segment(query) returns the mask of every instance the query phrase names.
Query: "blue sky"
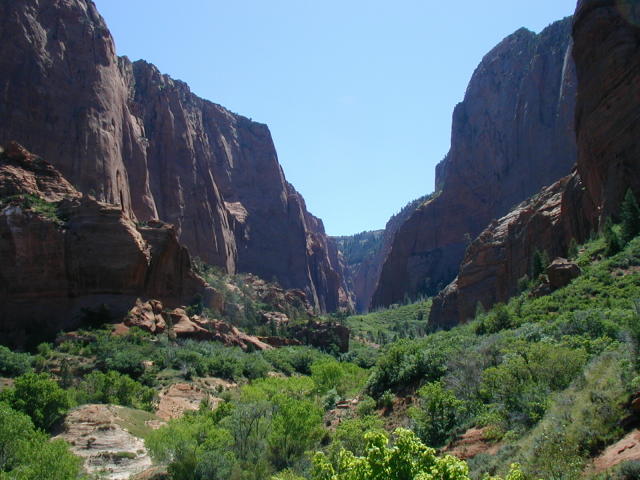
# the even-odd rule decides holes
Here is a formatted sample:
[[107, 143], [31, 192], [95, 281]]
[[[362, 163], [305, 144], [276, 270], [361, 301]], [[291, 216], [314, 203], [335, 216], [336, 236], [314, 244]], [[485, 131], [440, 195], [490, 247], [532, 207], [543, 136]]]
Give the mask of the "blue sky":
[[433, 190], [435, 166], [449, 150], [452, 107], [463, 98], [467, 83], [480, 60], [499, 41], [522, 26], [537, 32], [552, 22], [573, 13], [576, 0], [465, 0], [441, 2], [430, 0], [226, 0], [153, 0], [94, 0], [115, 37], [118, 54], [155, 63], [161, 71], [188, 83], [196, 94], [269, 126], [286, 176], [303, 195], [311, 212], [323, 219], [328, 234], [342, 235], [383, 228], [388, 218], [409, 201]]

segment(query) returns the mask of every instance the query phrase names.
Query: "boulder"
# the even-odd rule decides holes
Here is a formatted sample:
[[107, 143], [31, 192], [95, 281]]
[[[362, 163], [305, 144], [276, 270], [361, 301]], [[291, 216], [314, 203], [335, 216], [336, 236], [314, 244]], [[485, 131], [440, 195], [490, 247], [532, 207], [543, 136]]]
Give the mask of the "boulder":
[[546, 272], [551, 288], [555, 290], [566, 286], [574, 279], [581, 275], [581, 269], [576, 263], [571, 262], [564, 258], [557, 258], [547, 267]]
[[162, 311], [163, 307], [161, 302], [154, 300], [143, 302], [139, 299], [137, 299], [136, 304], [129, 312], [124, 322], [125, 325], [129, 327], [137, 327], [149, 332], [159, 334], [164, 332], [166, 328], [166, 323], [162, 315]]

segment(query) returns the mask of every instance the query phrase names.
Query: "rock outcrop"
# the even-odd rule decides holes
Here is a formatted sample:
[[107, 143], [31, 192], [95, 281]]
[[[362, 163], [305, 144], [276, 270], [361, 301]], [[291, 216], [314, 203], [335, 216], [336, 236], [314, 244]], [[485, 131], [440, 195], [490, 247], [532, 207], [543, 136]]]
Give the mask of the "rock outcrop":
[[[435, 328], [449, 328], [474, 317], [479, 302], [486, 309], [498, 302], [504, 302], [518, 292], [518, 280], [531, 273], [532, 259], [536, 250], [545, 251], [553, 258], [565, 254], [572, 238], [583, 240], [589, 231], [586, 225], [593, 210], [581, 206], [578, 210], [566, 198], [575, 196], [577, 192], [585, 192], [576, 174], [564, 178], [519, 205], [504, 217], [491, 223], [468, 248], [456, 279], [434, 298], [428, 324]], [[575, 225], [586, 226], [576, 230]], [[579, 222], [577, 216], [583, 217]]]
[[543, 191], [538, 197], [549, 199], [541, 203], [534, 198], [529, 202], [530, 214], [522, 215], [517, 209], [488, 228], [469, 248], [457, 278], [434, 301], [429, 321], [438, 326], [448, 326], [471, 318], [477, 301], [488, 307], [496, 302], [505, 300], [516, 291], [517, 277], [525, 274], [535, 249], [545, 250], [551, 255], [563, 255], [572, 237], [581, 242], [609, 216], [616, 216], [621, 202], [628, 188], [640, 194], [640, 145], [637, 140], [640, 135], [640, 99], [637, 94], [640, 83], [640, 9], [635, 3], [610, 0], [581, 0], [578, 4], [573, 24], [574, 56], [577, 74], [576, 133], [578, 146], [577, 169], [570, 177]]
[[2, 343], [23, 344], [28, 338], [31, 342], [53, 335], [62, 329], [80, 325], [88, 310], [104, 304], [112, 314], [126, 313], [139, 297], [158, 298], [168, 305], [175, 306], [190, 302], [197, 295], [211, 296], [211, 289], [192, 271], [189, 254], [178, 242], [174, 227], [155, 221], [144, 227], [136, 224], [121, 207], [101, 202], [80, 193], [51, 165], [15, 144], [10, 144], [0, 156], [0, 301], [0, 336]]
[[547, 276], [551, 288], [555, 290], [566, 286], [574, 279], [580, 276], [581, 270], [577, 263], [571, 262], [564, 258], [556, 258], [546, 269]]
[[164, 309], [161, 301], [153, 300], [144, 302], [138, 299], [134, 307], [129, 311], [123, 324], [116, 326], [116, 331], [120, 334], [126, 333], [130, 327], [136, 327], [153, 334], [160, 334], [166, 331], [170, 337], [206, 341], [217, 341], [227, 346], [237, 346], [244, 350], [267, 350], [272, 348], [270, 344], [264, 342], [258, 337], [249, 335], [230, 324], [224, 321], [204, 317], [197, 315], [189, 316], [183, 308], [177, 308], [170, 310]]
[[123, 408], [110, 405], [89, 404], [81, 406], [70, 412], [65, 419], [62, 433], [57, 438], [65, 439], [71, 446], [71, 451], [83, 459], [85, 471], [89, 474], [110, 480], [125, 480], [151, 467], [152, 462], [143, 440], [131, 434], [122, 426], [124, 422], [119, 415]]
[[155, 415], [161, 419], [167, 421], [184, 416], [185, 412], [198, 410], [204, 401], [213, 410], [222, 400], [213, 396], [195, 385], [186, 383], [175, 383], [163, 388], [159, 395]]
[[192, 254], [229, 272], [251, 272], [270, 280], [274, 278], [284, 287], [303, 289], [314, 307], [325, 312], [349, 306], [349, 296], [342, 279], [336, 250], [326, 236], [321, 221], [309, 214], [301, 195], [285, 180], [268, 128], [194, 95], [186, 84], [161, 74], [153, 65], [116, 57], [113, 39], [91, 0], [27, 0], [19, 2], [0, 1], [0, 67], [0, 140], [16, 140], [49, 160], [78, 190], [106, 203], [119, 205], [130, 217], [142, 222], [160, 220], [174, 225], [179, 239]]
[[423, 294], [433, 294], [452, 280], [458, 271], [467, 246], [491, 221], [504, 215], [515, 205], [570, 172], [576, 158], [576, 150], [573, 120], [575, 97], [575, 71], [571, 56], [571, 18], [553, 24], [537, 35], [523, 28], [505, 39], [484, 58], [471, 79], [463, 102], [456, 107], [453, 116], [451, 149], [436, 171], [436, 195], [416, 209], [409, 219], [399, 228], [383, 267], [372, 302], [374, 306], [390, 304]]
[[289, 333], [293, 338], [298, 340], [304, 344], [309, 345], [325, 350], [331, 350], [335, 348], [341, 353], [349, 352], [350, 331], [348, 327], [334, 322], [321, 322], [311, 321], [304, 325], [300, 325], [291, 327]]

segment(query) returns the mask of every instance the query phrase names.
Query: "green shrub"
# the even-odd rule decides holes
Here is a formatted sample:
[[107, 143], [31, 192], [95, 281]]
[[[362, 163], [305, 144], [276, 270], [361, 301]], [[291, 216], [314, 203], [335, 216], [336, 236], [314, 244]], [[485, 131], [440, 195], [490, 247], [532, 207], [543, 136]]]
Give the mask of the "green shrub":
[[358, 366], [351, 363], [345, 363], [334, 360], [328, 359], [317, 361], [311, 365], [311, 377], [316, 384], [318, 393], [325, 393], [330, 390], [335, 389], [340, 396], [344, 396], [350, 393], [357, 393], [365, 383], [367, 372]]
[[4, 479], [29, 480], [76, 480], [80, 478], [81, 468], [81, 460], [70, 452], [67, 444], [61, 440], [50, 441], [44, 433], [36, 431], [33, 424], [27, 415], [12, 409], [5, 403], [0, 402], [0, 478]]
[[0, 345], [0, 376], [14, 377], [22, 375], [31, 371], [32, 369], [33, 358], [29, 354], [23, 353], [17, 353], [13, 352], [7, 347]]
[[36, 427], [48, 431], [61, 419], [71, 407], [72, 403], [69, 393], [61, 389], [57, 383], [47, 374], [28, 373], [17, 378], [13, 387], [0, 391], [0, 401], [4, 401], [13, 409], [26, 414], [30, 417]]
[[626, 461], [619, 465], [617, 470], [618, 476], [621, 480], [635, 480], [640, 479], [640, 461], [634, 460], [636, 461]]
[[613, 223], [611, 218], [607, 218], [604, 225], [603, 230], [603, 234], [605, 241], [605, 255], [608, 257], [612, 256], [618, 253], [622, 248], [622, 243], [618, 235], [614, 229]]
[[371, 415], [375, 412], [376, 405], [376, 401], [368, 395], [364, 395], [362, 399], [358, 404], [357, 408], [357, 412], [360, 417], [363, 417]]
[[481, 315], [476, 324], [476, 333], [480, 335], [496, 333], [503, 330], [513, 328], [514, 326], [514, 322], [511, 313], [505, 304], [499, 303], [493, 307], [493, 309], [487, 314]]
[[[379, 417], [370, 415], [359, 418], [355, 418], [343, 420], [336, 428], [332, 441], [332, 445], [329, 450], [337, 453], [341, 449], [345, 449], [358, 456], [364, 455], [366, 446], [365, 439], [365, 433], [370, 432], [383, 432], [383, 422]], [[331, 460], [337, 466], [337, 455]]]
[[176, 420], [172, 420], [168, 425], [152, 432], [145, 441], [146, 445], [154, 459], [168, 464], [168, 470], [173, 480], [227, 480], [230, 476], [235, 458], [229, 447], [232, 443], [231, 435], [225, 430], [218, 427], [210, 414], [192, 414]]
[[377, 404], [378, 408], [391, 409], [393, 408], [395, 397], [392, 391], [388, 390], [380, 395], [378, 399]]
[[621, 206], [620, 219], [621, 217], [621, 228], [620, 239], [623, 244], [625, 244], [635, 237], [640, 234], [640, 208], [637, 203], [635, 195], [631, 189], [628, 189], [625, 195], [624, 200]]
[[[452, 456], [436, 457], [436, 451], [426, 446], [410, 430], [396, 429], [393, 446], [389, 446], [389, 440], [384, 432], [369, 432], [364, 435], [366, 446], [364, 456], [357, 456], [345, 449], [338, 452], [339, 463], [336, 467], [324, 453], [316, 453], [313, 459], [314, 468], [312, 474], [312, 480], [383, 480], [430, 479], [469, 480], [468, 468], [466, 463]], [[518, 465], [513, 465], [506, 480], [523, 480], [524, 477]]]
[[432, 447], [440, 447], [446, 444], [456, 429], [464, 420], [466, 416], [466, 408], [464, 403], [456, 398], [454, 394], [444, 388], [441, 382], [433, 382], [424, 386], [418, 391], [419, 407], [414, 407], [409, 410], [409, 416], [413, 419], [414, 430], [423, 442]]
[[406, 388], [417, 382], [437, 381], [445, 374], [448, 357], [462, 348], [461, 342], [462, 338], [444, 331], [443, 333], [434, 334], [419, 341], [401, 340], [389, 345], [380, 356], [368, 380], [366, 390], [372, 397], [377, 398], [387, 390], [395, 390], [401, 387]]
[[510, 426], [521, 425], [529, 427], [541, 419], [549, 404], [549, 392], [565, 389], [582, 369], [588, 356], [584, 350], [574, 350], [543, 342], [531, 344], [519, 342], [512, 345], [500, 365], [485, 369], [482, 374], [481, 396], [486, 404], [492, 404], [496, 406]]
[[86, 376], [77, 388], [77, 398], [80, 403], [93, 403], [116, 404], [151, 411], [153, 407], [152, 403], [156, 392], [151, 388], [145, 386], [127, 376], [114, 371], [110, 371], [106, 373], [95, 371]]

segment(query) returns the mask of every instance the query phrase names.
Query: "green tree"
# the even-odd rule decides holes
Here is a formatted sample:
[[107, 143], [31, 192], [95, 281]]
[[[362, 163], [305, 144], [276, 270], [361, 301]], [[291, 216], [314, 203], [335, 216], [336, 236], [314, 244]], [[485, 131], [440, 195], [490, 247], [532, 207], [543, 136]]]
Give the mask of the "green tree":
[[233, 449], [238, 459], [247, 462], [258, 462], [264, 455], [266, 448], [266, 438], [270, 429], [271, 418], [273, 408], [272, 404], [266, 401], [256, 401], [252, 402], [245, 402], [234, 405], [230, 414], [221, 421], [221, 425], [229, 431], [233, 438]]
[[15, 480], [74, 480], [79, 478], [81, 467], [81, 460], [70, 452], [66, 443], [61, 440], [49, 441], [46, 434], [36, 431], [32, 422], [27, 415], [10, 408], [8, 404], [0, 402], [0, 478]]
[[78, 397], [82, 403], [95, 403], [116, 404], [140, 409], [151, 410], [155, 392], [152, 388], [143, 385], [128, 376], [115, 371], [111, 371], [104, 373], [98, 371], [88, 374], [78, 387]]
[[322, 435], [321, 425], [322, 419], [322, 410], [309, 400], [300, 400], [283, 395], [278, 395], [272, 399], [277, 408], [271, 426], [271, 430], [267, 439], [269, 454], [272, 464], [279, 470], [292, 467], [296, 461], [300, 459], [306, 451], [314, 447]]
[[626, 244], [640, 233], [640, 208], [638, 205], [635, 195], [631, 189], [628, 189], [621, 207], [620, 218], [621, 216], [621, 232], [620, 239], [623, 244]]
[[578, 254], [578, 245], [575, 239], [576, 238], [572, 238], [569, 245], [567, 252], [567, 256], [569, 259], [573, 259], [577, 258]]
[[[437, 457], [435, 450], [424, 445], [411, 430], [397, 429], [394, 434], [394, 445], [389, 447], [389, 440], [385, 434], [380, 432], [370, 432], [365, 435], [367, 445], [365, 456], [358, 457], [348, 450], [341, 450], [339, 465], [335, 467], [324, 453], [317, 453], [313, 459], [314, 468], [312, 474], [312, 480], [431, 480], [435, 479], [450, 480], [470, 480], [467, 463], [452, 456]], [[523, 480], [524, 477], [518, 465], [513, 465], [506, 480]]]
[[29, 354], [12, 352], [10, 349], [4, 346], [0, 345], [0, 375], [11, 377], [18, 376], [30, 372], [32, 368], [33, 359]]
[[544, 273], [546, 268], [550, 262], [549, 257], [546, 251], [535, 250], [532, 261], [532, 279], [537, 280], [540, 275]]
[[611, 218], [607, 218], [604, 225], [603, 232], [606, 247], [605, 248], [605, 255], [610, 256], [614, 255], [622, 249], [622, 245], [620, 239], [615, 231], [613, 227], [613, 223]]
[[232, 439], [229, 433], [215, 424], [213, 415], [209, 412], [198, 412], [170, 422], [168, 425], [152, 432], [147, 438], [145, 443], [154, 459], [168, 464], [168, 470], [173, 480], [225, 480], [229, 478], [232, 467], [235, 462], [235, 457], [230, 450]]
[[0, 401], [5, 401], [14, 409], [30, 416], [35, 426], [46, 431], [50, 430], [54, 424], [62, 418], [72, 406], [72, 402], [69, 393], [61, 388], [47, 373], [29, 373], [15, 379], [14, 388], [9, 388], [0, 392]]
[[464, 402], [456, 398], [452, 392], [444, 388], [441, 382], [434, 382], [426, 385], [418, 391], [419, 399], [419, 407], [414, 407], [409, 411], [409, 415], [415, 424], [415, 431], [426, 444], [433, 447], [441, 447], [446, 443], [465, 414], [465, 407]]

